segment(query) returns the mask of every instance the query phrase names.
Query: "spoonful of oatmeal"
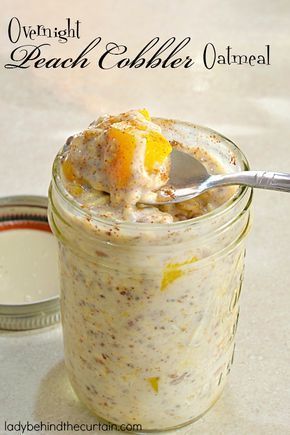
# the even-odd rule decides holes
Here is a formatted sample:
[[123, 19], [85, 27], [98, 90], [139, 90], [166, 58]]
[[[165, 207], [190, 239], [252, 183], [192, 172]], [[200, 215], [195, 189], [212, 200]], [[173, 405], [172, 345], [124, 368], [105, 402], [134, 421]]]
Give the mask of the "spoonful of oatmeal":
[[[207, 165], [204, 156], [197, 160], [184, 145], [174, 140], [169, 141], [165, 136], [161, 127], [151, 119], [149, 112], [145, 109], [127, 111], [116, 116], [106, 115], [99, 118], [83, 131], [69, 138], [63, 152], [62, 161], [62, 171], [67, 191], [84, 207], [90, 204], [102, 216], [129, 221], [149, 222], [171, 222], [175, 213], [168, 214], [164, 208], [176, 203], [180, 203], [196, 197], [207, 191], [221, 186], [240, 185], [278, 190], [290, 191], [290, 175], [268, 172], [236, 172], [228, 174], [220, 173], [216, 165]], [[217, 205], [226, 198], [220, 196]], [[207, 211], [207, 207], [202, 207], [202, 213]], [[195, 201], [202, 200], [202, 196]], [[206, 200], [206, 204], [213, 202]]]

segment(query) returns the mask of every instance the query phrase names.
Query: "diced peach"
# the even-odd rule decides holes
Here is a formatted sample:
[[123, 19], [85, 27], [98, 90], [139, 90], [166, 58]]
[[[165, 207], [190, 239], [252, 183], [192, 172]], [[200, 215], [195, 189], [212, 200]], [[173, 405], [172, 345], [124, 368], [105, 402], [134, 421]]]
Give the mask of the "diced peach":
[[151, 119], [150, 115], [147, 109], [143, 108], [145, 109], [140, 109], [139, 112], [143, 115], [146, 120], [150, 121]]
[[158, 132], [154, 131], [150, 131], [146, 136], [147, 144], [146, 142], [145, 163], [145, 167], [149, 173], [154, 171], [156, 163], [161, 164], [171, 152], [172, 148], [168, 140]]
[[173, 282], [184, 274], [184, 270], [182, 270], [182, 266], [188, 265], [193, 263], [197, 261], [197, 257], [191, 257], [191, 258], [183, 262], [179, 263], [171, 263], [167, 264], [164, 270], [160, 288], [162, 292], [163, 291]]
[[183, 273], [178, 266], [179, 265], [167, 265], [164, 271], [162, 280], [161, 285], [161, 289], [162, 291], [166, 289], [168, 286], [170, 284], [183, 275]]
[[83, 194], [84, 192], [84, 191], [83, 187], [79, 184], [75, 183], [75, 184], [69, 186], [68, 189], [70, 193], [74, 196], [79, 196]]
[[75, 181], [76, 177], [73, 170], [73, 166], [69, 159], [67, 157], [62, 164], [62, 168], [64, 176], [65, 176], [68, 181]]
[[[117, 188], [123, 188], [127, 186], [132, 176], [132, 165], [138, 138], [146, 138], [146, 144], [144, 165], [149, 174], [154, 172], [158, 164], [162, 164], [163, 162], [173, 149], [167, 139], [158, 132], [150, 130], [146, 126], [139, 122], [130, 121], [129, 123], [117, 123], [110, 127], [108, 131], [108, 140], [114, 141], [114, 147], [111, 161], [108, 162], [106, 170], [108, 177], [113, 181]], [[144, 116], [149, 117], [149, 113], [144, 109]], [[143, 115], [143, 109], [141, 112]]]
[[108, 140], [114, 140], [116, 148], [112, 160], [108, 163], [107, 168], [107, 173], [110, 178], [114, 180], [117, 187], [122, 188], [127, 186], [132, 174], [132, 165], [136, 143], [135, 138], [133, 134], [126, 130], [115, 127], [111, 127], [108, 131]]
[[152, 377], [148, 378], [148, 380], [151, 386], [156, 393], [158, 393], [159, 389], [159, 379], [161, 378], [157, 377]]

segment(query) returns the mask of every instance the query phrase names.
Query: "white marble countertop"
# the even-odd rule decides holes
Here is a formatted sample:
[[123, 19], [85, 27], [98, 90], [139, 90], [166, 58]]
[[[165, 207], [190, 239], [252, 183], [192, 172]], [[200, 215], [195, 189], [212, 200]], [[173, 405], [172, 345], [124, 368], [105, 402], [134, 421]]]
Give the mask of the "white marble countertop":
[[[6, 30], [10, 18], [17, 15], [23, 25], [61, 25], [67, 16], [82, 21], [80, 41], [56, 45], [58, 53], [75, 52], [99, 34], [106, 42], [115, 40], [129, 45], [133, 53], [156, 35], [166, 39], [173, 35], [180, 39], [191, 35], [190, 53], [200, 60], [202, 49], [207, 42], [214, 42], [221, 51], [229, 44], [239, 53], [260, 53], [266, 44], [271, 44], [271, 66], [218, 66], [209, 71], [199, 64], [193, 69], [119, 70], [78, 69], [56, 70], [30, 69], [24, 70], [1, 70], [1, 123], [0, 196], [23, 194], [46, 194], [54, 155], [70, 134], [81, 129], [101, 113], [123, 111], [129, 108], [148, 107], [154, 115], [182, 119], [212, 127], [235, 141], [249, 158], [252, 168], [290, 172], [290, 91], [289, 84], [290, 62], [289, 53], [290, 5], [287, 0], [246, 0], [240, 3], [229, 1], [152, 1], [62, 1], [60, 6], [56, 0], [44, 3], [33, 0], [28, 2], [3, 0], [1, 19], [4, 29], [1, 35], [1, 64], [7, 63], [13, 44], [9, 43]], [[177, 432], [181, 434], [264, 435], [290, 435], [290, 224], [290, 198], [287, 194], [261, 191], [255, 193], [253, 208], [253, 227], [248, 243], [246, 274], [241, 300], [241, 310], [234, 366], [223, 396], [210, 412], [192, 426]], [[0, 332], [0, 434], [5, 422], [48, 421], [93, 422], [94, 418], [86, 411], [71, 392], [64, 369], [61, 330], [59, 326], [31, 332]]]

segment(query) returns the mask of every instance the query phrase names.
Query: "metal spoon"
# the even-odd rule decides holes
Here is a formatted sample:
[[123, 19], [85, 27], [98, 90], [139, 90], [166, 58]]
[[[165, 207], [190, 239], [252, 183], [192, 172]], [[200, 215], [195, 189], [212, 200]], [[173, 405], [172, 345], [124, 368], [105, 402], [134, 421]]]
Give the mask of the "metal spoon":
[[148, 204], [170, 204], [185, 201], [193, 198], [212, 188], [231, 185], [244, 185], [257, 188], [290, 192], [290, 173], [283, 173], [260, 171], [244, 171], [227, 174], [212, 175], [208, 173], [203, 164], [192, 156], [186, 153], [177, 150], [173, 150], [171, 156], [171, 166], [169, 182], [159, 190], [155, 192], [155, 197], [145, 202]]

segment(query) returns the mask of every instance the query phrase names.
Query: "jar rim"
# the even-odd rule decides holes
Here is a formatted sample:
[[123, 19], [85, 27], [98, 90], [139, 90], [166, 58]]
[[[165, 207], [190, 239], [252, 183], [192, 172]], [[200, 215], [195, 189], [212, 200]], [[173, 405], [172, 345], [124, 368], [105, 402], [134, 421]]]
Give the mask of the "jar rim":
[[[59, 172], [60, 165], [63, 153], [67, 145], [65, 144], [57, 154], [53, 163], [52, 174], [52, 180], [60, 197], [72, 207], [77, 214], [84, 218], [89, 218], [92, 222], [101, 224], [109, 227], [118, 225], [118, 227], [125, 229], [130, 229], [135, 228], [139, 230], [144, 229], [159, 230], [163, 229], [177, 230], [181, 230], [186, 227], [196, 226], [202, 223], [209, 222], [213, 219], [222, 216], [240, 202], [246, 195], [250, 188], [246, 186], [239, 186], [235, 193], [226, 201], [219, 206], [205, 214], [182, 221], [178, 221], [169, 223], [153, 223], [139, 222], [117, 221], [111, 220], [107, 218], [100, 218], [94, 210], [85, 210], [80, 206], [72, 195], [64, 188]], [[236, 157], [237, 156], [243, 171], [249, 170], [250, 166], [246, 157], [239, 147], [230, 139], [213, 129], [186, 121], [157, 117], [153, 117], [152, 121], [163, 122], [181, 125], [201, 130], [206, 133], [216, 135], [227, 144]], [[251, 194], [250, 201], [252, 196]]]
[[[54, 296], [40, 297], [32, 302], [12, 303], [2, 303], [0, 299], [0, 329], [5, 330], [27, 330], [36, 329], [52, 325], [59, 322], [60, 318], [59, 293], [55, 292]], [[7, 224], [15, 223], [16, 224], [25, 222], [23, 228], [27, 228], [27, 222], [34, 223], [30, 228], [35, 229], [40, 229], [35, 225], [40, 224], [43, 228], [43, 224], [48, 226], [47, 209], [48, 202], [47, 197], [32, 195], [19, 195], [15, 196], [0, 197], [0, 230]], [[11, 230], [15, 227], [11, 225]]]

